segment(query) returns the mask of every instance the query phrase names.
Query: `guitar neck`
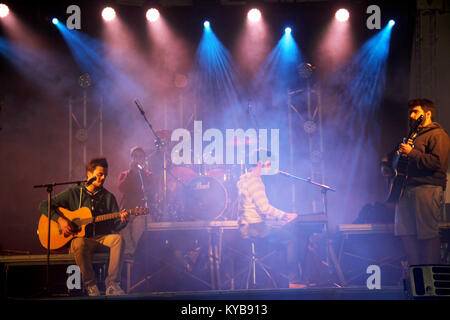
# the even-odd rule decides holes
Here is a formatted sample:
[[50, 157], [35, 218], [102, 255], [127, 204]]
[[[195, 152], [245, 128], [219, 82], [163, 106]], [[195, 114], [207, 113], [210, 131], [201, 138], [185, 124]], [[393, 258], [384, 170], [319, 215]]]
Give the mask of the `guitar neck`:
[[122, 212], [115, 212], [113, 213], [105, 214], [97, 216], [94, 219], [95, 222], [100, 222], [109, 220], [119, 218], [121, 213]]
[[[121, 214], [121, 212], [114, 212], [112, 213], [104, 214], [97, 216], [94, 217], [94, 222], [100, 222], [109, 220], [119, 218]], [[127, 210], [127, 212], [131, 215], [135, 215], [133, 216], [140, 215], [144, 215], [148, 213], [148, 209], [142, 210], [138, 208], [134, 209]]]

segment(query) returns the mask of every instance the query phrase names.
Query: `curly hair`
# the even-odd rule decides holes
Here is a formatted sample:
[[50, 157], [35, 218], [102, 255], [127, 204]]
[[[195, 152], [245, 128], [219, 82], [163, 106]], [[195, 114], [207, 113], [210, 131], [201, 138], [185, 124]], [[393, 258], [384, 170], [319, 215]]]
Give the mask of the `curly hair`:
[[89, 161], [86, 166], [86, 172], [93, 172], [97, 166], [98, 166], [102, 167], [106, 169], [108, 168], [108, 164], [106, 158], [102, 157], [100, 158], [94, 158]]

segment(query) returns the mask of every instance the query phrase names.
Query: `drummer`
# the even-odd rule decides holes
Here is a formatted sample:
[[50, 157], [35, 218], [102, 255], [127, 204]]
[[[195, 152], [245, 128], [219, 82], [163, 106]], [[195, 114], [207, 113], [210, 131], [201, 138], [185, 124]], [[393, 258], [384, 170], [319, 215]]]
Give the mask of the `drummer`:
[[[118, 186], [119, 190], [122, 194], [119, 205], [121, 209], [129, 209], [137, 207], [149, 207], [152, 200], [153, 202], [153, 191], [155, 187], [154, 179], [152, 173], [147, 168], [146, 155], [142, 147], [136, 146], [130, 149], [130, 162], [129, 169], [120, 173], [119, 177]], [[131, 216], [127, 227], [121, 231], [125, 242], [125, 247], [124, 252], [125, 256], [133, 256], [141, 236], [145, 229], [146, 216]]]

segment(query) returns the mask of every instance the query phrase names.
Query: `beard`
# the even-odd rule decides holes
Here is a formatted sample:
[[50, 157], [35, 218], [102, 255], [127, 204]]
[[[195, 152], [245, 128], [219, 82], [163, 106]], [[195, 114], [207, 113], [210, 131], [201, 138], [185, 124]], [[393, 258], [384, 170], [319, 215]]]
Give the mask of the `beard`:
[[[409, 118], [409, 128], [411, 129], [415, 127], [417, 125], [418, 121], [419, 120], [416, 120]], [[421, 123], [425, 122], [425, 118], [423, 116], [423, 121], [422, 119]]]

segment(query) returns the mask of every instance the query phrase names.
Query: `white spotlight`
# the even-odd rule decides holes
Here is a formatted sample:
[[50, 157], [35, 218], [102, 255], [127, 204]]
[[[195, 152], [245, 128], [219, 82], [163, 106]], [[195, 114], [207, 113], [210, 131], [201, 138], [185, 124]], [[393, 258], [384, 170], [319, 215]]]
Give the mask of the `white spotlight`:
[[158, 20], [160, 16], [160, 14], [158, 10], [154, 8], [152, 8], [148, 10], [146, 14], [146, 17], [149, 22], [154, 22]]
[[261, 18], [261, 13], [259, 9], [254, 8], [249, 11], [247, 16], [249, 20], [249, 21], [254, 22], [258, 22]]
[[336, 19], [341, 22], [344, 22], [348, 20], [350, 15], [348, 10], [344, 9], [340, 9], [336, 11], [335, 16]]
[[110, 7], [107, 7], [102, 10], [102, 16], [104, 20], [109, 21], [113, 20], [115, 18], [116, 14], [116, 13], [114, 9]]
[[5, 4], [1, 3], [0, 6], [0, 18], [4, 18], [8, 16], [9, 14], [9, 7]]

